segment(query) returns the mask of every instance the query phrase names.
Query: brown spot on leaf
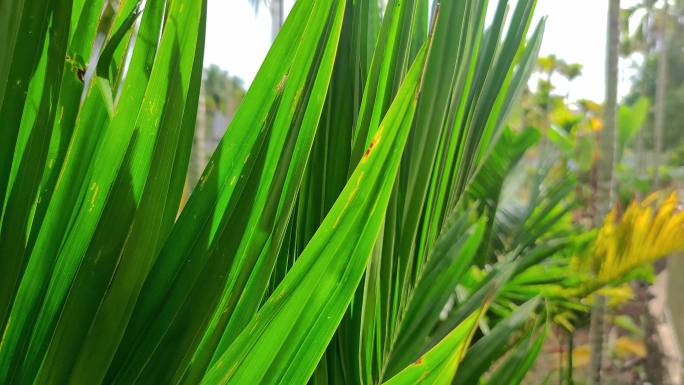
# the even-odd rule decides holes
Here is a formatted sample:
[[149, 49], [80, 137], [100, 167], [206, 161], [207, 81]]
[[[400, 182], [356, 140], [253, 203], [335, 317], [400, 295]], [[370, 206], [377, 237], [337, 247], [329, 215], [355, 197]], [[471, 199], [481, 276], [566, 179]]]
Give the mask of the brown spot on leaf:
[[276, 88], [277, 93], [281, 93], [283, 90], [286, 82], [288, 78], [288, 74], [285, 74], [283, 78], [280, 81], [277, 86], [277, 90]]
[[377, 138], [375, 138], [370, 142], [369, 146], [364, 153], [363, 158], [368, 158], [368, 157], [375, 146], [377, 141]]
[[77, 79], [82, 83], [84, 83], [85, 69], [86, 68], [79, 67], [75, 69]]

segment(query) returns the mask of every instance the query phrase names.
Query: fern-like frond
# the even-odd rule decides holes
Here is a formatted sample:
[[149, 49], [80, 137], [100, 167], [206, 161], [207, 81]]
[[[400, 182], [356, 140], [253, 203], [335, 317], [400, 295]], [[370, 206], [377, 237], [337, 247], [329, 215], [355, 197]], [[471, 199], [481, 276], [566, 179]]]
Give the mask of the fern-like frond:
[[587, 261], [587, 267], [594, 277], [581, 290], [581, 294], [588, 294], [604, 286], [611, 284], [635, 269], [646, 264], [654, 262], [666, 256], [684, 249], [684, 215], [677, 194], [673, 193], [663, 199], [663, 193], [654, 193], [641, 202], [632, 202], [623, 214], [619, 217], [617, 209], [613, 209], [607, 216], [602, 227], [599, 231], [594, 246], [593, 251]]

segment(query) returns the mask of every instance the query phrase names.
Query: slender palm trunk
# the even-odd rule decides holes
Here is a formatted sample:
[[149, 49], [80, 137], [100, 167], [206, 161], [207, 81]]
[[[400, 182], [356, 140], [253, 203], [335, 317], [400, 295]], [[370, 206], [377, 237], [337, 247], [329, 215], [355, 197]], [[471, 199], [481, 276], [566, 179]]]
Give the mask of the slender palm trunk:
[[620, 0], [610, 0], [606, 68], [606, 97], [604, 107], [604, 127], [601, 131], [599, 140], [600, 152], [598, 168], [598, 191], [599, 205], [597, 225], [602, 223], [604, 217], [614, 203], [615, 191], [614, 165], [616, 157], [617, 143], [616, 130], [617, 110], [618, 66], [619, 20]]
[[642, 284], [638, 291], [640, 305], [642, 308], [643, 316], [644, 344], [646, 348], [646, 354], [644, 368], [646, 379], [651, 385], [662, 385], [666, 384], [666, 377], [667, 371], [664, 365], [665, 356], [658, 331], [658, 321], [655, 315], [651, 313], [649, 306], [651, 295], [648, 290], [648, 284]]
[[598, 295], [592, 307], [590, 329], [591, 358], [590, 365], [590, 373], [589, 384], [594, 385], [601, 385], [601, 372], [603, 356], [603, 346], [605, 319], [606, 301], [604, 296]]
[[[653, 190], [659, 189], [662, 185], [660, 170], [662, 163], [663, 142], [666, 108], [666, 99], [668, 75], [668, 30], [667, 26], [669, 1], [665, 0], [665, 4], [661, 10], [660, 19], [658, 25], [658, 33], [659, 45], [656, 84], [654, 128], [654, 167]], [[647, 355], [645, 370], [647, 380], [653, 385], [661, 385], [665, 383], [665, 369], [662, 362], [664, 356], [657, 333], [657, 321], [648, 308], [648, 302], [645, 302], [645, 321], [644, 330]]]
[[668, 3], [666, 0], [661, 12], [661, 19], [659, 25], [659, 40], [660, 38], [657, 72], [655, 104], [654, 139], [654, 169], [653, 190], [659, 189], [661, 180], [660, 169], [662, 158], [663, 136], [666, 106], [667, 77], [668, 68], [667, 57], [668, 40], [667, 33]]
[[[645, 153], [645, 134], [644, 129], [640, 129], [637, 135], [637, 152], [636, 156], [638, 177], [642, 178], [646, 174], [647, 168], [647, 161]], [[644, 36], [642, 43], [642, 52], [644, 63], [644, 67], [653, 50], [653, 39], [650, 34], [651, 28], [647, 25], [642, 32]], [[646, 24], [650, 25], [650, 23], [653, 18], [653, 5], [645, 0], [644, 3], [644, 9], [646, 13], [644, 17]], [[649, 92], [647, 85], [643, 84], [640, 91], [643, 95], [647, 95]], [[647, 120], [652, 118], [649, 113], [647, 116]], [[638, 200], [643, 197], [637, 196]]]
[[190, 168], [188, 176], [188, 184], [191, 191], [202, 174], [207, 163], [207, 127], [205, 87], [203, 81], [200, 90], [195, 133], [192, 151], [192, 156]]
[[[643, 177], [645, 171], [644, 164], [645, 160], [644, 151], [644, 143], [643, 128], [637, 133], [636, 144], [636, 148], [637, 170], [637, 175], [639, 178]], [[638, 196], [636, 197], [640, 199], [642, 197]], [[639, 193], [636, 194], [639, 195]]]
[[[615, 185], [613, 172], [616, 155], [616, 130], [618, 70], [619, 24], [620, 0], [609, 0], [607, 44], [606, 67], [606, 96], [604, 106], [604, 126], [600, 133], [599, 146], [597, 204], [597, 214], [594, 221], [596, 226], [600, 225], [609, 209], [613, 204], [615, 193]], [[590, 344], [591, 342], [590, 384], [595, 385], [601, 384], [601, 368], [603, 354], [605, 298], [598, 295], [592, 310]]]
[[272, 24], [271, 30], [272, 34], [272, 41], [274, 40], [279, 32], [284, 21], [284, 7], [283, 0], [270, 0], [269, 5], [269, 9], [271, 14]]

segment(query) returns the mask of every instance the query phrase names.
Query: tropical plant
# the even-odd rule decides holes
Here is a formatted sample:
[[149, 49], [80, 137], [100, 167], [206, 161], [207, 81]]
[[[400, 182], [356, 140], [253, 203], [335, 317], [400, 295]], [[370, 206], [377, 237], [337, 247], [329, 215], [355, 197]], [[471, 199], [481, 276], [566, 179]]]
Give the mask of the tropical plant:
[[[100, 16], [101, 2], [56, 2], [49, 4], [14, 2], [20, 21], [5, 38], [15, 54], [4, 60], [3, 119], [2, 307], [3, 339], [0, 349], [0, 373], [5, 383], [254, 383], [323, 381], [347, 378], [352, 382], [401, 381], [416, 370], [407, 365], [434, 345], [424, 360], [442, 380], [450, 380], [486, 302], [480, 302], [432, 345], [427, 339], [441, 309], [434, 295], [446, 303], [455, 277], [436, 267], [451, 264], [450, 271], [465, 271], [479, 245], [484, 223], [459, 203], [463, 190], [497, 138], [508, 108], [526, 78], [541, 41], [541, 27], [525, 42], [534, 1], [519, 2], [504, 30], [506, 1], [499, 3], [494, 23], [485, 30], [486, 1], [446, 2], [433, 17], [432, 33], [428, 35], [428, 2], [390, 2], [377, 37], [371, 35], [380, 15], [368, 15], [368, 4], [342, 1], [298, 1], [182, 213], [176, 217], [192, 139], [201, 74], [206, 2], [148, 1], [139, 13], [137, 2], [107, 3], [105, 14]], [[433, 291], [425, 277], [444, 281], [442, 290]], [[415, 346], [397, 350], [404, 341]], [[93, 45], [102, 36], [104, 46]], [[89, 58], [87, 64], [71, 58]]]
[[[520, 383], [542, 345], [548, 318], [543, 305], [554, 297], [505, 297], [507, 282], [564, 249], [567, 186], [548, 190], [542, 176], [529, 203], [506, 204], [504, 188], [507, 175], [539, 135], [533, 130], [516, 133], [505, 128], [506, 117], [534, 66], [543, 34], [543, 22], [528, 32], [535, 1], [521, 0], [509, 14], [507, 0], [498, 1], [489, 22], [487, 0], [437, 2], [431, 13], [425, 0], [390, 1], [381, 17], [373, 0], [298, 0], [185, 206], [179, 210], [196, 120], [202, 69], [207, 0], [89, 1], [9, 1], [2, 3], [2, 46], [7, 54], [0, 59], [0, 200], [2, 207], [0, 230], [0, 382], [8, 384], [380, 384]], [[486, 376], [495, 362], [501, 362], [493, 374]]]

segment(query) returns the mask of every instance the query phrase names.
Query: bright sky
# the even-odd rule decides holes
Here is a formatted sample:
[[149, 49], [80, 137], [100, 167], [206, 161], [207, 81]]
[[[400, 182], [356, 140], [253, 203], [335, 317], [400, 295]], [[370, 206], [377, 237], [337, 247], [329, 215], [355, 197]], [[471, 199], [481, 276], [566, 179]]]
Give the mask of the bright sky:
[[[558, 92], [568, 95], [571, 100], [586, 98], [601, 102], [604, 97], [604, 78], [607, 5], [609, 0], [538, 0], [536, 20], [545, 15], [549, 16], [541, 52], [542, 55], [552, 54], [571, 63], [581, 63], [584, 67], [582, 76], [576, 79], [570, 84], [558, 83]], [[257, 14], [248, 0], [209, 0], [207, 34], [205, 56], [205, 65], [216, 64], [243, 79], [246, 85], [250, 84], [268, 50], [270, 43], [270, 16], [267, 6], [262, 4]], [[619, 92], [622, 96], [628, 91], [631, 74], [629, 63], [621, 61], [621, 86]], [[295, 0], [285, 0], [288, 11]], [[634, 1], [627, 0], [622, 3], [630, 3]]]
[[[210, 64], [216, 64], [225, 69], [232, 75], [236, 75], [244, 80], [246, 85], [250, 84], [264, 59], [270, 46], [271, 28], [270, 14], [266, 4], [262, 2], [256, 15], [254, 9], [249, 0], [208, 0], [207, 30], [204, 61], [206, 67]], [[294, 0], [286, 0], [286, 9], [289, 10]]]

